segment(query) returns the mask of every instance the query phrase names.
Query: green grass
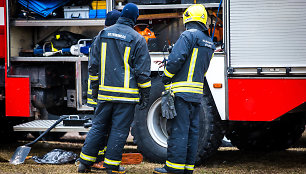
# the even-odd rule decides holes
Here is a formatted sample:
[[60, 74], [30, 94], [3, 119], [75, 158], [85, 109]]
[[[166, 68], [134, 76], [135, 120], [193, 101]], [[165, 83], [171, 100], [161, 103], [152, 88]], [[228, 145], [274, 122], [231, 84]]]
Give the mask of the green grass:
[[[232, 147], [220, 148], [218, 152], [204, 164], [196, 168], [194, 174], [235, 174], [240, 173], [253, 174], [277, 174], [281, 173], [302, 174], [306, 174], [306, 137], [304, 133], [303, 139], [300, 142], [297, 147], [282, 151], [266, 153], [250, 152], [246, 152], [240, 151], [236, 148]], [[18, 146], [26, 143], [24, 142], [18, 142], [20, 143], [5, 145], [0, 145], [0, 173], [8, 173], [17, 174], [24, 173], [28, 174], [33, 173], [56, 173], [60, 174], [65, 173], [76, 173], [77, 168], [74, 164], [56, 165], [37, 164], [32, 160], [26, 160], [24, 164], [16, 165], [11, 165], [8, 161]], [[29, 155], [36, 155], [41, 156], [55, 148], [60, 148], [65, 150], [72, 151], [79, 154], [83, 143], [53, 142], [39, 142], [33, 146]], [[138, 165], [125, 165], [128, 174], [147, 174], [151, 173], [155, 167], [162, 167], [164, 164], [156, 164], [145, 161]], [[137, 152], [136, 146], [130, 145], [125, 147], [125, 152]], [[102, 171], [94, 171], [91, 173], [105, 173]]]

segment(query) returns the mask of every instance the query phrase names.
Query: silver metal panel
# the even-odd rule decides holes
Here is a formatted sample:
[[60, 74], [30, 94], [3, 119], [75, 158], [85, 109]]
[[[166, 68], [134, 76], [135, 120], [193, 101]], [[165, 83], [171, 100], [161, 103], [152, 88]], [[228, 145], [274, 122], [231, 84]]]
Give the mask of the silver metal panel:
[[[14, 131], [44, 131], [46, 130], [58, 120], [35, 120], [33, 121], [17, 125], [13, 127]], [[91, 129], [89, 128], [85, 128], [81, 126], [64, 126], [62, 121], [61, 123], [51, 130], [51, 132], [87, 132]]]
[[229, 62], [231, 67], [306, 67], [306, 37], [304, 36], [306, 32], [306, 0], [279, 0], [275, 1], [269, 0], [233, 0], [229, 2], [229, 15], [230, 45], [230, 58]]
[[[192, 5], [195, 5], [193, 4], [166, 4], [164, 5], [137, 5], [137, 6], [140, 10], [149, 9], [185, 9]], [[219, 5], [219, 3], [204, 3], [203, 5], [207, 8], [218, 7]], [[121, 10], [125, 7], [123, 6], [116, 6], [116, 9]]]
[[67, 107], [77, 108], [76, 107], [76, 90], [67, 90]]
[[6, 35], [7, 43], [6, 41], [7, 47], [8, 48], [4, 48], [7, 50], [6, 59], [7, 57], [7, 70], [10, 71], [10, 60], [9, 58], [11, 53], [10, 52], [10, 31], [9, 33], [10, 29], [10, 26], [8, 21], [10, 21], [9, 14], [9, 9], [8, 11], [9, 7], [8, 9], [9, 5], [7, 0], [6, 2], [6, 25], [5, 23], [6, 27], [6, 33], [7, 31]]
[[77, 61], [75, 65], [76, 67], [75, 66], [76, 74], [75, 72], [76, 76], [76, 96], [77, 102], [76, 100], [77, 110], [82, 107], [82, 77], [81, 75], [82, 71], [81, 62], [79, 61]]
[[20, 19], [16, 20], [12, 20], [11, 25], [16, 26], [58, 26], [56, 27], [61, 26], [104, 26], [105, 24], [105, 20], [103, 19], [67, 19], [49, 20], [29, 20]]
[[269, 76], [282, 75], [306, 75], [306, 67], [299, 67], [291, 68], [291, 70], [287, 74], [286, 69], [287, 68], [277, 67], [264, 67], [266, 68], [262, 68], [260, 73], [258, 74], [257, 69], [258, 68], [234, 68], [232, 74], [235, 75], [262, 75]]

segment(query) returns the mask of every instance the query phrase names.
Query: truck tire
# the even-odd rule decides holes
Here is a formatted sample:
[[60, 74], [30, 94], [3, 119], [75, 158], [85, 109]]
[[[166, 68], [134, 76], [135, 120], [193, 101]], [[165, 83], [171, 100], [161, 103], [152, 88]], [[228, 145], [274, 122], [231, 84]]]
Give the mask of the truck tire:
[[230, 125], [230, 130], [227, 134], [227, 136], [231, 141], [233, 145], [238, 147], [240, 150], [253, 151], [266, 151], [284, 150], [292, 146], [298, 141], [305, 129], [305, 121], [306, 119], [304, 111], [300, 113], [292, 113], [282, 116], [279, 120], [270, 122], [237, 122]]
[[[167, 124], [167, 120], [161, 116], [161, 108], [160, 106], [161, 100], [160, 96], [164, 88], [160, 78], [155, 76], [152, 80], [152, 85], [151, 89], [150, 100], [148, 106], [145, 110], [139, 110], [137, 105], [136, 109], [134, 121], [132, 128], [132, 134], [134, 137], [134, 142], [137, 146], [138, 149], [143, 155], [146, 159], [152, 162], [163, 163], [165, 162], [167, 155], [167, 144], [168, 130], [170, 125]], [[197, 165], [204, 161], [209, 157], [215, 152], [216, 152], [221, 143], [223, 136], [221, 129], [219, 126], [220, 118], [215, 112], [212, 108], [212, 103], [208, 101], [213, 98], [204, 97], [202, 103], [204, 108], [209, 107], [209, 109], [205, 109], [201, 110], [200, 119], [200, 129], [199, 146], [197, 156]]]
[[207, 82], [205, 78], [204, 85], [204, 93], [203, 98], [201, 102], [203, 110], [201, 110], [200, 119], [199, 143], [198, 146], [197, 160], [196, 164], [200, 164], [203, 163], [216, 152], [222, 143], [222, 140], [224, 136], [223, 126], [221, 124], [221, 119], [216, 106], [212, 95]]

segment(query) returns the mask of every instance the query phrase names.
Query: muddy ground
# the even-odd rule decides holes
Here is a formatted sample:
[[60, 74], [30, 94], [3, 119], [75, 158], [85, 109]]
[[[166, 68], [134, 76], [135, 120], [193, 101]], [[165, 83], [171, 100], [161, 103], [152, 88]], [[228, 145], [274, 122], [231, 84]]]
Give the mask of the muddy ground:
[[[268, 153], [248, 152], [239, 151], [236, 147], [221, 147], [215, 155], [206, 163], [194, 169], [196, 174], [202, 174], [207, 173], [211, 174], [220, 173], [228, 173], [232, 174], [241, 173], [254, 173], [266, 174], [291, 173], [306, 174], [306, 132], [300, 140], [294, 147], [284, 151], [272, 152]], [[24, 164], [17, 165], [17, 166], [9, 164], [8, 160], [9, 160], [17, 147], [26, 143], [27, 142], [21, 141], [17, 143], [4, 145], [0, 145], [0, 173], [12, 173], [16, 174], [27, 173], [76, 173], [77, 168], [74, 164], [56, 165], [37, 164], [31, 159], [26, 160]], [[72, 151], [79, 154], [82, 146], [83, 138], [85, 137], [78, 137], [76, 138], [70, 135], [66, 135], [60, 142], [41, 141], [34, 145], [31, 150], [29, 155], [33, 155], [41, 156], [55, 148], [60, 148], [65, 150]], [[145, 160], [140, 165], [125, 165], [128, 174], [144, 174], [151, 173], [155, 167], [161, 167], [162, 165], [149, 162]], [[130, 144], [125, 146], [125, 152], [137, 152], [136, 146]], [[91, 173], [105, 173], [102, 171], [94, 171]]]

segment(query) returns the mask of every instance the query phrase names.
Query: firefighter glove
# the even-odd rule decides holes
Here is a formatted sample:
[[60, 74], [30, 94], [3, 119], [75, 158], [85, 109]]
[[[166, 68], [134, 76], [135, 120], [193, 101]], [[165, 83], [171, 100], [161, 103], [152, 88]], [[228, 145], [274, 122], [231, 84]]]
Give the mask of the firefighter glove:
[[166, 76], [163, 74], [162, 79], [163, 84], [167, 85], [171, 83], [171, 78]]
[[141, 88], [140, 91], [140, 101], [139, 105], [140, 105], [139, 109], [142, 110], [146, 108], [149, 102], [150, 90], [151, 87], [146, 87], [148, 88]]
[[162, 94], [161, 108], [162, 110], [162, 116], [167, 119], [172, 119], [177, 116], [177, 115], [174, 104], [174, 95], [173, 93], [170, 89], [165, 91]]

